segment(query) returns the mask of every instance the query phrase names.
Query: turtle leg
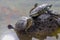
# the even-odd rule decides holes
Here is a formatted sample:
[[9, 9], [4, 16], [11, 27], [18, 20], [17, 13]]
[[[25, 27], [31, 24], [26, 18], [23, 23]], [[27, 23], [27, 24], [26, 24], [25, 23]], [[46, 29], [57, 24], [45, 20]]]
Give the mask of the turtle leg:
[[38, 39], [41, 40], [45, 40], [43, 39]]
[[43, 40], [46, 39], [47, 36], [41, 36], [39, 39], [39, 40]]
[[27, 35], [17, 35], [19, 39], [20, 40], [32, 40], [32, 37], [30, 37]]
[[32, 38], [24, 35], [22, 36], [20, 36], [20, 40], [32, 40]]
[[23, 34], [19, 32], [16, 31], [17, 37], [18, 35], [19, 40], [32, 40], [32, 37], [28, 34]]

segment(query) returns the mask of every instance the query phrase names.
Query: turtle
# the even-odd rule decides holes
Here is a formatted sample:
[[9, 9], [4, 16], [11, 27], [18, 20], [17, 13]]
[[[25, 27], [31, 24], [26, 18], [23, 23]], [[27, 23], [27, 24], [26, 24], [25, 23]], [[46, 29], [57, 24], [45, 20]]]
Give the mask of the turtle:
[[49, 9], [52, 7], [52, 4], [43, 4], [39, 6], [38, 7], [38, 3], [37, 3], [34, 5], [35, 7], [31, 9], [29, 16], [33, 18], [35, 18], [41, 15], [42, 14], [47, 13], [56, 17], [60, 17], [60, 14], [56, 14], [58, 13], [52, 10]]
[[[45, 13], [42, 13], [42, 14], [38, 16], [36, 15], [37, 17], [34, 16], [35, 14], [36, 13], [32, 14], [32, 16], [36, 17], [33, 19], [31, 16], [27, 17], [23, 17], [18, 21], [16, 23], [14, 28], [13, 26], [9, 24], [8, 27], [10, 29], [14, 29], [16, 33], [20, 40], [32, 40], [32, 37], [39, 38], [41, 40], [42, 40], [48, 36], [51, 36], [53, 32], [55, 32], [59, 27], [60, 29], [60, 17], [58, 15], [56, 19], [56, 15], [52, 14], [54, 15], [49, 14], [49, 12]], [[47, 6], [42, 6], [45, 8], [43, 8], [44, 10]], [[40, 14], [37, 12], [36, 14]], [[49, 7], [50, 6], [48, 6], [48, 7]], [[36, 8], [37, 8], [37, 7], [36, 6]], [[40, 9], [39, 8], [39, 10], [40, 10]], [[33, 10], [32, 9], [32, 11], [33, 11]], [[51, 12], [50, 11], [50, 13], [51, 13]], [[56, 35], [57, 35], [57, 34], [56, 33]]]
[[35, 6], [35, 10], [34, 8], [30, 13], [30, 17], [35, 17], [45, 12], [51, 8], [52, 6], [52, 4], [43, 4], [41, 5], [40, 5], [36, 7]]
[[[16, 22], [16, 24], [15, 24], [15, 28], [12, 25], [9, 24], [8, 26], [9, 29], [14, 29], [17, 34], [18, 38], [21, 40], [32, 40], [32, 37], [34, 37], [37, 38], [41, 40], [45, 39], [46, 37], [51, 35], [51, 33], [55, 32], [59, 27], [60, 26], [60, 18], [58, 18], [57, 19], [51, 15], [49, 14], [43, 14], [37, 17], [36, 19], [33, 20], [31, 17], [23, 17], [20, 20]], [[27, 24], [27, 22], [29, 23]], [[27, 21], [28, 20], [28, 21]], [[28, 26], [27, 26], [28, 25]]]

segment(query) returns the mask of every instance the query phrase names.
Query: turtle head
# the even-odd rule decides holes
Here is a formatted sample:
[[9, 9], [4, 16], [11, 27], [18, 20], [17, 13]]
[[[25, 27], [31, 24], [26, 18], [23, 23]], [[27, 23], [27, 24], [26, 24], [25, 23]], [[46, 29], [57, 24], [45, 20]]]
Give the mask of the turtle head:
[[14, 28], [10, 23], [8, 26], [8, 29], [14, 29]]
[[34, 7], [36, 8], [38, 5], [38, 3], [35, 3]]

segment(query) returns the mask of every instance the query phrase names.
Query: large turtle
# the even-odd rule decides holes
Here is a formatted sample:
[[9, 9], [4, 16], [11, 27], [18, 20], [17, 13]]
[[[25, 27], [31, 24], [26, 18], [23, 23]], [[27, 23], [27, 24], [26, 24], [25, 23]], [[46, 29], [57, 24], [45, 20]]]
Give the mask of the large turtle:
[[[32, 20], [29, 18], [27, 16], [28, 19], [22, 19], [18, 21], [15, 25], [15, 27], [11, 26], [13, 25], [8, 25], [8, 28], [12, 29], [10, 28], [14, 29], [17, 34], [17, 36], [18, 36], [20, 40], [32, 40], [32, 37], [38, 38], [38, 39], [42, 40], [48, 36], [52, 36], [52, 32], [53, 33], [59, 28], [60, 24], [60, 18], [55, 19], [54, 17], [49, 14], [43, 14], [41, 15], [35, 19], [33, 20]], [[29, 19], [28, 23], [28, 27], [27, 24], [27, 20]], [[32, 21], [33, 21], [33, 22], [32, 23]], [[56, 34], [56, 36], [57, 36], [57, 35]]]
[[[39, 38], [41, 40], [42, 40], [48, 36], [52, 35], [52, 33], [53, 33], [59, 28], [60, 24], [60, 19], [57, 15], [57, 18], [56, 15], [52, 14], [54, 15], [52, 15], [47, 12], [48, 13], [43, 13], [40, 15], [34, 18], [35, 19], [28, 17], [22, 17], [15, 25], [15, 29], [12, 25], [8, 25], [8, 28], [11, 29], [11, 28], [14, 29], [20, 39], [21, 40], [32, 40], [32, 37]], [[35, 15], [34, 13], [32, 16]], [[38, 11], [37, 14], [39, 14]], [[46, 7], [47, 7], [47, 6], [46, 5]], [[48, 5], [48, 7], [49, 7], [49, 6]], [[50, 13], [51, 13], [51, 12], [50, 11]], [[28, 25], [28, 26], [27, 27], [27, 25]]]

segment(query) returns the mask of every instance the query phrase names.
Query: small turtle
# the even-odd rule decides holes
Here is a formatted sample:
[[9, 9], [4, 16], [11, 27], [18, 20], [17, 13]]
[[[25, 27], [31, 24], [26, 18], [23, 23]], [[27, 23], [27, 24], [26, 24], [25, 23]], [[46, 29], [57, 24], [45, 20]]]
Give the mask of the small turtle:
[[45, 11], [49, 10], [50, 7], [51, 9], [52, 4], [43, 4], [39, 6], [38, 6], [34, 9], [31, 11], [30, 15], [31, 17], [35, 17], [41, 14], [47, 12]]

